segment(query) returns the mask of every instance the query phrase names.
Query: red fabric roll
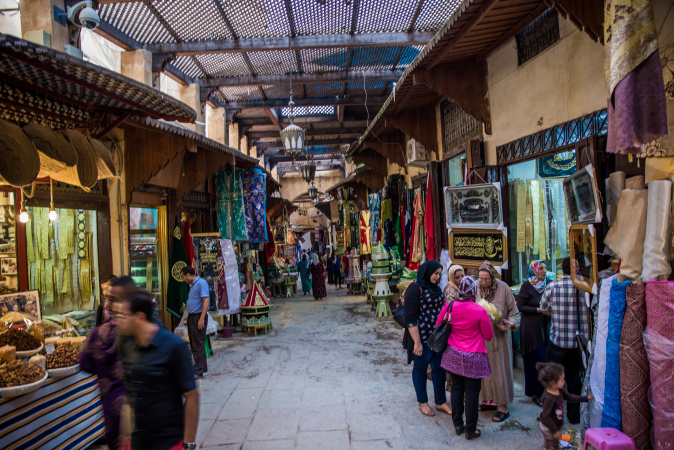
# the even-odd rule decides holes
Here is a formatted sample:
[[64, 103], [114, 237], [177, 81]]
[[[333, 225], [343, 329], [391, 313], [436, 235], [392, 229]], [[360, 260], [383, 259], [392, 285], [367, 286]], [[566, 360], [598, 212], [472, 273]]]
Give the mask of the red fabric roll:
[[648, 399], [648, 389], [650, 385], [650, 370], [643, 339], [643, 335], [647, 322], [645, 286], [632, 284], [627, 286], [626, 297], [626, 307], [620, 343], [620, 385], [623, 432], [634, 440], [637, 450], [643, 449], [647, 450], [651, 448], [650, 441], [652, 415]]

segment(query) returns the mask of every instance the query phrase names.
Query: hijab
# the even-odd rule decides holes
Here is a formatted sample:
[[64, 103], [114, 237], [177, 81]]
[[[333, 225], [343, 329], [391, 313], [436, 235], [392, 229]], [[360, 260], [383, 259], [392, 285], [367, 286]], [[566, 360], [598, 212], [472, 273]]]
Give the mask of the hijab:
[[450, 267], [448, 271], [448, 279], [449, 283], [458, 289], [460, 286], [456, 285], [455, 281], [454, 283], [455, 274], [457, 271], [461, 271], [465, 273], [465, 272], [462, 266], [458, 265], [455, 264]]
[[429, 260], [420, 266], [418, 270], [416, 283], [425, 291], [428, 290], [432, 298], [433, 297], [442, 296], [443, 292], [438, 283], [431, 283], [431, 277], [438, 269], [442, 269], [442, 264], [434, 260]]
[[320, 262], [318, 255], [316, 253], [312, 253], [311, 256], [312, 260], [311, 264], [314, 265], [318, 265]]
[[497, 289], [497, 280], [496, 271], [494, 267], [490, 262], [485, 260], [480, 266], [478, 273], [481, 271], [485, 271], [489, 273], [491, 278], [491, 283], [489, 288], [485, 288], [481, 286], [479, 290], [483, 298], [489, 302], [492, 302]]
[[537, 292], [542, 293], [545, 289], [548, 282], [555, 276], [551, 272], [547, 272], [544, 280], [539, 280], [538, 273], [540, 264], [545, 262], [542, 260], [534, 260], [530, 265], [528, 276], [528, 280]]
[[459, 295], [457, 300], [462, 302], [469, 301], [475, 302], [478, 290], [478, 283], [475, 279], [470, 276], [465, 276], [462, 280], [459, 286]]

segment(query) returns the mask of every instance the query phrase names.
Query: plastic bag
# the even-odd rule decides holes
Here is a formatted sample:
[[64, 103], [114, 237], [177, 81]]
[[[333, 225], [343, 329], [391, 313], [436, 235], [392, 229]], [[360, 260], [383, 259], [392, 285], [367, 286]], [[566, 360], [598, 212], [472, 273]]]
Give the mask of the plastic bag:
[[653, 415], [652, 441], [657, 449], [665, 448], [674, 441], [674, 391], [672, 387], [674, 383], [674, 341], [663, 336], [647, 326], [643, 334], [644, 344], [649, 361], [651, 386], [649, 388], [649, 401]]
[[[174, 331], [174, 335], [175, 334], [182, 337], [188, 337], [187, 322], [187, 318], [188, 314], [185, 310], [178, 326]], [[209, 313], [207, 313], [208, 319], [206, 330], [206, 335], [216, 334], [218, 330], [218, 326], [217, 322], [213, 319]]]

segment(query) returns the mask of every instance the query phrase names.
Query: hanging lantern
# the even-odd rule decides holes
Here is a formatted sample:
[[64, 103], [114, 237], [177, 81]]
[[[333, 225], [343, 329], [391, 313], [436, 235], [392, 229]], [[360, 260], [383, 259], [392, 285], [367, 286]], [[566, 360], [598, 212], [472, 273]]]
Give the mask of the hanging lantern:
[[290, 109], [290, 113], [288, 116], [291, 123], [280, 132], [283, 147], [286, 154], [294, 160], [303, 153], [305, 142], [305, 130], [294, 124], [294, 108], [295, 104], [291, 93], [288, 105]]
[[313, 163], [306, 163], [300, 167], [301, 174], [303, 179], [308, 183], [314, 182], [313, 181], [315, 176], [316, 170], [316, 165]]
[[318, 199], [318, 190], [312, 183], [312, 185], [308, 190], [308, 194], [310, 199], [314, 200]]

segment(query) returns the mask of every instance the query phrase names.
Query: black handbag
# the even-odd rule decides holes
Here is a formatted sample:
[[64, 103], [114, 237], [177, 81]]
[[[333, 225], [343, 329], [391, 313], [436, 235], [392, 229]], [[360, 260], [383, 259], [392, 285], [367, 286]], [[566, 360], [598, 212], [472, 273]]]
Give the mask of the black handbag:
[[581, 378], [584, 378], [589, 366], [590, 354], [589, 343], [587, 337], [583, 333], [581, 329], [580, 300], [580, 292], [576, 288], [576, 297], [577, 319], [576, 342], [578, 346], [581, 360], [580, 363]]
[[[403, 329], [407, 328], [405, 322], [405, 317], [406, 315], [404, 305], [404, 291], [403, 294], [399, 301], [397, 306], [393, 314], [393, 317], [396, 323], [398, 323]], [[423, 290], [419, 285], [419, 289], [422, 293]], [[409, 290], [409, 285], [408, 288]]]
[[448, 310], [445, 317], [439, 325], [434, 330], [427, 340], [427, 344], [432, 351], [443, 353], [447, 345], [449, 335], [451, 331], [451, 315], [454, 301], [452, 301], [449, 306]]

